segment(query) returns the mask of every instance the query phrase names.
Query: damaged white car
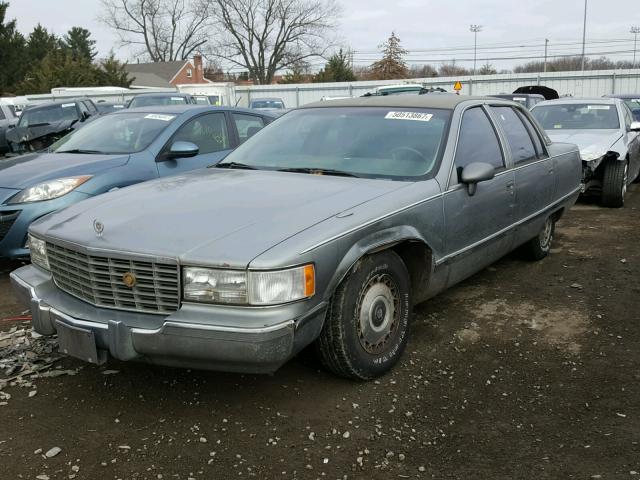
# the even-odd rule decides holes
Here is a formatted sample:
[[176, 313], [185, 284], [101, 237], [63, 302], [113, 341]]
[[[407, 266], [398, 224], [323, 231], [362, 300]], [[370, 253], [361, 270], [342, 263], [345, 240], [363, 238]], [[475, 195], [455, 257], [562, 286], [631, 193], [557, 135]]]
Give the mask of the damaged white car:
[[542, 102], [536, 105], [531, 112], [554, 142], [566, 142], [578, 145], [583, 163], [584, 192], [600, 194], [602, 205], [610, 207], [623, 207], [628, 185], [636, 179], [640, 179], [640, 122], [635, 121], [632, 112], [622, 100], [613, 98], [585, 99], [574, 98]]

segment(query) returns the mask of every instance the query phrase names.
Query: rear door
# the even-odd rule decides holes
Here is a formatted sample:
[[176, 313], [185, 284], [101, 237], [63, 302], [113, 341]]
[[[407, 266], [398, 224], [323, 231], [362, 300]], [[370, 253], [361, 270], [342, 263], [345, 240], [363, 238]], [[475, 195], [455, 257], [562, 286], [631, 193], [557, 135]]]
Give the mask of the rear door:
[[631, 125], [635, 120], [633, 114], [627, 105], [621, 102], [621, 107], [623, 110], [626, 135], [628, 144], [627, 146], [629, 154], [629, 179], [632, 180], [638, 177], [640, 170], [640, 133], [638, 132], [631, 131]]
[[519, 109], [508, 106], [492, 106], [491, 110], [506, 138], [510, 155], [514, 167], [516, 191], [518, 204], [517, 219], [523, 219], [535, 214], [550, 205], [555, 197], [556, 186], [555, 181], [553, 159], [550, 158], [538, 133], [529, 120]]
[[[446, 224], [446, 259], [449, 264], [449, 285], [456, 283], [490, 264], [510, 251], [512, 242], [511, 227], [514, 220], [515, 197], [514, 186], [514, 173], [509, 167], [496, 129], [483, 107], [479, 106], [467, 109], [462, 116], [454, 163], [448, 188], [444, 196], [444, 205]], [[473, 196], [469, 194], [466, 186], [458, 180], [464, 167], [477, 161], [494, 165], [496, 176], [492, 179], [478, 184], [476, 192]]]
[[[227, 118], [224, 112], [216, 112], [196, 116], [186, 121], [176, 132], [164, 147], [158, 158], [158, 171], [160, 176], [172, 175], [184, 171], [192, 170], [218, 163], [230, 153], [236, 143], [230, 134]], [[175, 141], [183, 141], [196, 144], [199, 148], [199, 154], [194, 157], [167, 160], [166, 155]]]

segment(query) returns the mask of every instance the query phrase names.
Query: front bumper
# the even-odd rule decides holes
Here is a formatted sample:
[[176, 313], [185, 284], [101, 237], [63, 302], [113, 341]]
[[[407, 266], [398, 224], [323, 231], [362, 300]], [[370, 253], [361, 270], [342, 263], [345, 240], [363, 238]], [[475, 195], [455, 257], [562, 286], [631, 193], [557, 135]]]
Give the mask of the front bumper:
[[[23, 204], [9, 205], [0, 205], [0, 258], [12, 258], [27, 257], [29, 254], [29, 249], [25, 248], [26, 244], [28, 228], [32, 222], [48, 214], [66, 207], [73, 204], [91, 197], [91, 195], [77, 191], [73, 191], [59, 198], [46, 201]], [[18, 193], [19, 190], [15, 190], [13, 194]]]
[[[44, 335], [59, 334], [61, 350], [86, 361], [101, 364], [107, 359], [107, 351], [112, 357], [123, 361], [136, 360], [171, 366], [251, 373], [272, 373], [318, 336], [323, 324], [326, 305], [322, 303], [303, 315], [291, 317], [299, 306], [289, 305], [266, 310], [245, 308], [240, 319], [233, 308], [186, 304], [177, 312], [168, 317], [94, 307], [59, 290], [53, 282], [49, 274], [30, 264], [11, 273], [11, 280], [18, 298], [31, 309], [34, 331]], [[97, 355], [87, 355], [87, 335], [95, 345], [89, 345]]]

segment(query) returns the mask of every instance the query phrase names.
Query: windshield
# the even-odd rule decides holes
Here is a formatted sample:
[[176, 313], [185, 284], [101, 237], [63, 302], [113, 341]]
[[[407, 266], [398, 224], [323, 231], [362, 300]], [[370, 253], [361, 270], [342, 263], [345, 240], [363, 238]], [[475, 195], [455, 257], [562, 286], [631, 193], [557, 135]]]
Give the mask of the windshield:
[[18, 122], [18, 127], [25, 127], [42, 126], [69, 120], [69, 121], [78, 120], [79, 118], [75, 103], [63, 103], [42, 107], [36, 107], [29, 109], [23, 111]]
[[251, 102], [251, 107], [255, 109], [284, 109], [284, 105], [282, 101], [274, 100], [256, 100]]
[[183, 105], [188, 103], [187, 98], [180, 96], [138, 96], [133, 98], [129, 106], [131, 108], [141, 107], [156, 106]]
[[137, 152], [146, 149], [169, 124], [175, 119], [177, 115], [138, 113], [124, 113], [103, 116], [97, 119], [86, 126], [61, 139], [51, 146], [51, 151], [57, 153], [73, 152], [80, 153], [128, 154]]
[[431, 174], [438, 162], [444, 143], [451, 112], [447, 110], [408, 108], [366, 107], [345, 107], [341, 108], [314, 108], [295, 110], [284, 116], [254, 136], [227, 157], [220, 167], [239, 165], [273, 170], [292, 169], [306, 169], [310, 173], [345, 173], [357, 176], [376, 178], [412, 178]]
[[552, 104], [534, 107], [531, 112], [545, 130], [574, 129], [618, 129], [620, 125], [616, 106], [603, 104], [584, 104], [572, 103], [570, 104]]

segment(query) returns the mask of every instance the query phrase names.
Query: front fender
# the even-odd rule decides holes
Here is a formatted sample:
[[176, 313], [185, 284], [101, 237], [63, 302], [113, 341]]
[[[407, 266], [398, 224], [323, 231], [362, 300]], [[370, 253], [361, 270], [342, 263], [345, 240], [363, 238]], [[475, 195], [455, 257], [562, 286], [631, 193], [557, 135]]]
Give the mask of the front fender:
[[[397, 226], [378, 231], [372, 232], [362, 237], [350, 247], [339, 262], [334, 274], [329, 282], [325, 291], [324, 300], [328, 300], [333, 294], [335, 290], [344, 279], [358, 261], [365, 256], [376, 252], [388, 249], [401, 243], [409, 241], [421, 243], [430, 249], [429, 245], [420, 233], [415, 227], [406, 225]], [[434, 264], [432, 258], [430, 268], [433, 272]]]

